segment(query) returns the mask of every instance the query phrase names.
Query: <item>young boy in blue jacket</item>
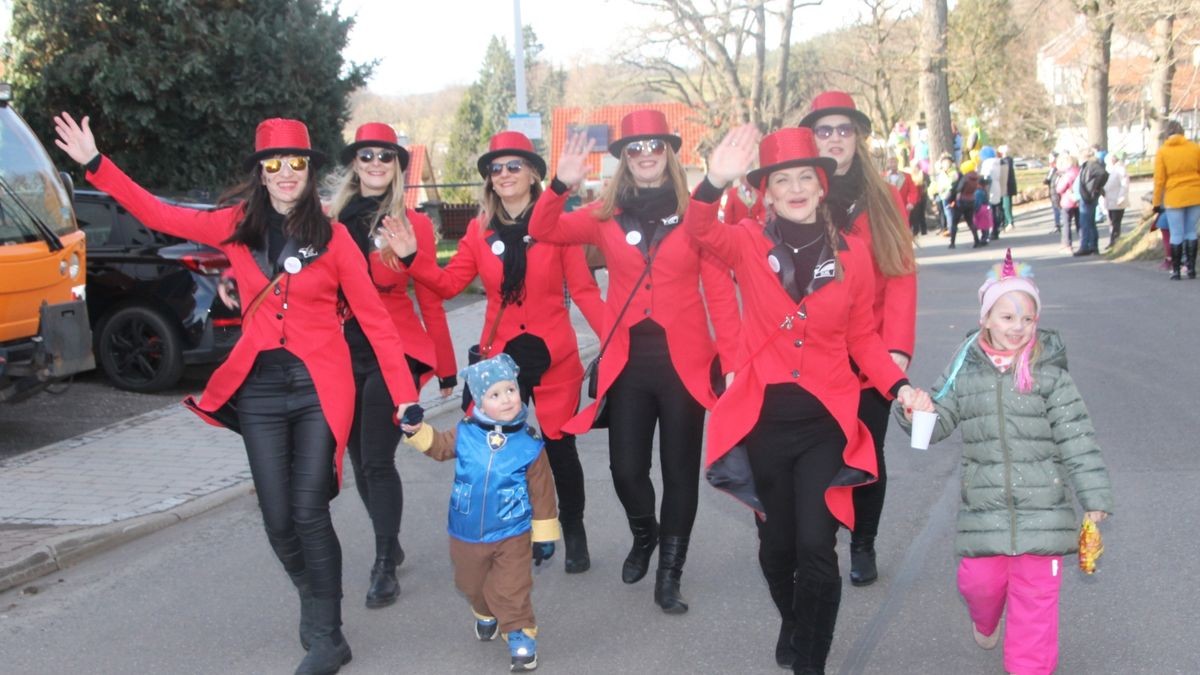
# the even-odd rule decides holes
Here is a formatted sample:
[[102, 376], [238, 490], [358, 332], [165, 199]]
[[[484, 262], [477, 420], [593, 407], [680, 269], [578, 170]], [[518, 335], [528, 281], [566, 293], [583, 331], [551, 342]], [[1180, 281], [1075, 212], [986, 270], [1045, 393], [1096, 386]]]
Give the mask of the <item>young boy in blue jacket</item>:
[[537, 628], [530, 597], [532, 588], [531, 561], [538, 565], [553, 556], [554, 544], [560, 535], [553, 478], [541, 437], [526, 424], [527, 409], [522, 402], [517, 382], [518, 366], [508, 354], [502, 354], [469, 366], [460, 373], [473, 397], [474, 409], [453, 429], [439, 433], [428, 424], [401, 425], [410, 437], [405, 441], [438, 461], [456, 458], [455, 481], [450, 500], [448, 528], [456, 586], [469, 600], [476, 618], [475, 633], [478, 640], [489, 641], [501, 633], [509, 644], [512, 672], [532, 671], [537, 667], [536, 642]]

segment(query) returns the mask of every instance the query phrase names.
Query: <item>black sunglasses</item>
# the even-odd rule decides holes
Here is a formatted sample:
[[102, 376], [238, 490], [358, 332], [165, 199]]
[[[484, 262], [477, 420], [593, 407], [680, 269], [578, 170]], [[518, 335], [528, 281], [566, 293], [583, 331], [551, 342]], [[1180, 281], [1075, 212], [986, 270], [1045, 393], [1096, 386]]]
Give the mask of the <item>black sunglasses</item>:
[[661, 155], [665, 152], [666, 146], [665, 142], [660, 139], [650, 139], [628, 143], [624, 150], [626, 155], [631, 158], [648, 155], [657, 156]]
[[520, 172], [526, 165], [524, 161], [519, 159], [515, 159], [502, 163], [491, 163], [488, 168], [491, 176], [499, 176], [506, 168], [509, 173], [515, 174]]
[[365, 164], [372, 162], [376, 157], [382, 164], [389, 164], [393, 162], [397, 156], [396, 152], [392, 150], [377, 150], [366, 148], [358, 150], [357, 155], [358, 160]]
[[853, 123], [845, 123], [834, 126], [830, 125], [820, 125], [813, 128], [816, 138], [827, 139], [833, 136], [835, 131], [839, 137], [846, 138], [855, 135], [856, 131], [855, 127]]

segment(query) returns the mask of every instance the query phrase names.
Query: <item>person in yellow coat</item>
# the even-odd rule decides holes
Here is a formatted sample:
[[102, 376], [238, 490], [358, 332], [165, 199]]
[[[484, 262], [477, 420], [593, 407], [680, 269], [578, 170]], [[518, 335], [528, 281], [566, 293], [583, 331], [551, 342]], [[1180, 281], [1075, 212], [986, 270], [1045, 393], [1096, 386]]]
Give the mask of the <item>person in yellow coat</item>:
[[1153, 206], [1156, 213], [1165, 213], [1170, 233], [1172, 269], [1170, 279], [1178, 281], [1181, 277], [1182, 258], [1187, 258], [1188, 279], [1196, 279], [1197, 257], [1197, 223], [1200, 219], [1200, 147], [1186, 138], [1181, 124], [1176, 120], [1169, 120], [1161, 137], [1162, 143], [1155, 158]]

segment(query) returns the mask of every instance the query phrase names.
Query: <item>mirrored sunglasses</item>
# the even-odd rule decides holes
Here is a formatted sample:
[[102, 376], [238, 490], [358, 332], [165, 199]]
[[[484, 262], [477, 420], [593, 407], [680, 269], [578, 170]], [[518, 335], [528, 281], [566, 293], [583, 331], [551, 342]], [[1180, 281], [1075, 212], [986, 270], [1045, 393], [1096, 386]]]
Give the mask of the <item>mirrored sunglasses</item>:
[[660, 139], [650, 139], [629, 143], [624, 150], [626, 156], [631, 158], [649, 155], [658, 156], [664, 154], [666, 147], [666, 143]]
[[502, 163], [491, 163], [488, 168], [491, 176], [497, 176], [506, 170], [510, 173], [515, 174], [520, 172], [525, 167], [525, 162], [519, 159], [515, 159]]
[[835, 126], [831, 125], [821, 125], [814, 127], [813, 131], [817, 138], [826, 139], [831, 138], [836, 132], [839, 137], [845, 138], [854, 136], [856, 132], [855, 127], [853, 123], [844, 123]]
[[308, 158], [303, 156], [294, 156], [290, 157], [274, 157], [260, 160], [260, 164], [263, 170], [269, 174], [274, 174], [279, 172], [282, 168], [285, 162], [295, 173], [303, 172], [307, 170], [309, 163]]
[[358, 160], [366, 165], [370, 163], [377, 158], [381, 164], [390, 164], [397, 158], [397, 153], [392, 150], [378, 150], [367, 148], [359, 150], [356, 155]]

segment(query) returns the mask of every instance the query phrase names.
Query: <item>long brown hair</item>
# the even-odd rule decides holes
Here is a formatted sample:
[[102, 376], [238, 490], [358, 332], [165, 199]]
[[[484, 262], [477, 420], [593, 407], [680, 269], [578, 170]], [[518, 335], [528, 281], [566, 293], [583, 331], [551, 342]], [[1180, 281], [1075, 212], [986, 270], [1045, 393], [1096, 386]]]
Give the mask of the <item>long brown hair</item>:
[[[872, 243], [872, 253], [876, 263], [885, 276], [901, 276], [914, 273], [916, 269], [912, 233], [894, 198], [889, 185], [880, 173], [871, 157], [866, 141], [869, 132], [856, 123], [856, 155], [859, 161], [855, 163], [862, 174], [868, 219]], [[855, 170], [852, 164], [851, 171]]]
[[[485, 177], [478, 218], [478, 225], [481, 231], [486, 230], [490, 225], [494, 213], [501, 224], [512, 225], [516, 221], [505, 211], [501, 197], [493, 190], [491, 175]], [[522, 160], [534, 178], [530, 190], [530, 203], [527, 210], [533, 206], [543, 192], [542, 177], [531, 162]]]
[[[253, 249], [260, 249], [265, 246], [269, 215], [273, 211], [268, 190], [263, 182], [261, 164], [257, 163], [243, 181], [219, 196], [218, 204], [223, 206], [239, 202], [243, 203], [243, 217], [225, 243], [238, 243]], [[285, 217], [283, 228], [285, 234], [298, 240], [302, 246], [311, 246], [319, 249], [325, 247], [332, 237], [331, 221], [323, 212], [318, 193], [314, 165], [310, 160], [305, 188], [298, 199], [295, 207]]]
[[[374, 232], [385, 215], [399, 220], [407, 229], [410, 225], [403, 197], [405, 181], [405, 174], [397, 163], [393, 178], [381, 201], [379, 208], [372, 217], [369, 232]], [[350, 200], [361, 193], [361, 182], [354, 168], [357, 157], [351, 163], [331, 176], [327, 182], [332, 188], [334, 195], [330, 203], [330, 216], [336, 221]], [[394, 270], [400, 270], [400, 262], [391, 248], [386, 246], [379, 249], [383, 263]], [[368, 237], [369, 243], [373, 243], [374, 237]], [[439, 235], [435, 228], [435, 241]]]
[[[638, 188], [628, 164], [626, 155], [622, 149], [616, 174], [606, 185], [598, 198], [600, 206], [595, 213], [595, 217], [602, 221], [611, 219], [622, 199], [637, 194]], [[666, 183], [672, 186], [676, 194], [678, 205], [675, 214], [682, 218], [690, 197], [687, 186], [686, 175], [673, 148], [666, 139], [661, 139], [666, 146]]]

